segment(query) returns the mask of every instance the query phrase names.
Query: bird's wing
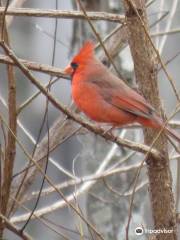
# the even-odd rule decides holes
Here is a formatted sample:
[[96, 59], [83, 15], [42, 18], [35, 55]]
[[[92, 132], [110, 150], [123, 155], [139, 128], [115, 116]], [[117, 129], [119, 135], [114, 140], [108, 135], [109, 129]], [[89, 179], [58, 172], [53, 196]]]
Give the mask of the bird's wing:
[[[139, 94], [128, 86], [121, 80], [115, 76], [111, 74], [108, 77], [108, 73], [106, 76], [102, 76], [102, 78], [97, 80], [92, 81], [99, 87], [99, 93], [101, 94], [105, 101], [106, 101], [110, 104], [119, 109], [135, 115], [138, 116], [149, 119], [152, 118], [152, 115], [155, 111], [151, 105], [147, 103], [147, 101]], [[110, 78], [111, 80], [107, 79]]]
[[140, 100], [139, 97], [139, 93], [138, 95], [138, 99], [134, 96], [137, 94], [131, 94], [129, 97], [129, 94], [125, 95], [127, 94], [119, 95], [120, 94], [111, 96], [111, 100], [108, 102], [111, 104], [115, 107], [124, 111], [128, 112], [137, 116], [138, 116], [149, 119], [150, 118], [151, 118], [154, 111], [146, 102]]

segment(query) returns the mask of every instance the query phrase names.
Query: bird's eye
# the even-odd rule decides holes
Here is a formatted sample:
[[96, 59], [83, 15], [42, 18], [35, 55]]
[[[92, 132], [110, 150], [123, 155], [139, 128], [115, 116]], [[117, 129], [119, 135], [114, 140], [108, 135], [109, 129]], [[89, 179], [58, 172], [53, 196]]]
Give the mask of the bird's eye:
[[77, 69], [78, 65], [77, 63], [73, 62], [72, 61], [71, 66], [74, 70]]

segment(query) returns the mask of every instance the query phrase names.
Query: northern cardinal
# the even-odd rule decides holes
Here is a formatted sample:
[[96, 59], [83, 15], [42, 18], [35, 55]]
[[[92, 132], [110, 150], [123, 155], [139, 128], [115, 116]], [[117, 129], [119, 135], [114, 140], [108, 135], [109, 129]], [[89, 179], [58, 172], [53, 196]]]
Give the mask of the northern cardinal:
[[[94, 43], [87, 41], [76, 56], [72, 60], [70, 64], [65, 68], [64, 72], [72, 76], [72, 96], [74, 101], [79, 109], [86, 114], [89, 118], [98, 122], [108, 123], [115, 127], [125, 125], [136, 122], [146, 127], [156, 128], [157, 129], [163, 127], [163, 121], [156, 113], [154, 109], [143, 97], [117, 77], [96, 58], [94, 52]], [[172, 130], [167, 125], [164, 130], [171, 136], [180, 142], [180, 137]]]

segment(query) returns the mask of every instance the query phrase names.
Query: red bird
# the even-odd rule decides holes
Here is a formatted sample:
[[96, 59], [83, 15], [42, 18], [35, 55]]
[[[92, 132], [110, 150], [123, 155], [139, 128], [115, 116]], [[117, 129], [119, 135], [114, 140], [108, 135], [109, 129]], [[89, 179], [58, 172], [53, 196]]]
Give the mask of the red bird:
[[[98, 122], [109, 123], [114, 127], [125, 125], [136, 122], [144, 126], [159, 129], [163, 126], [163, 121], [158, 116], [152, 106], [139, 94], [128, 86], [120, 79], [114, 75], [95, 57], [94, 50], [94, 43], [87, 41], [76, 56], [72, 60], [69, 66], [65, 68], [64, 72], [72, 76], [72, 96], [78, 108], [88, 116], [89, 118]], [[180, 137], [172, 130], [167, 127], [165, 129], [168, 134], [180, 141]]]

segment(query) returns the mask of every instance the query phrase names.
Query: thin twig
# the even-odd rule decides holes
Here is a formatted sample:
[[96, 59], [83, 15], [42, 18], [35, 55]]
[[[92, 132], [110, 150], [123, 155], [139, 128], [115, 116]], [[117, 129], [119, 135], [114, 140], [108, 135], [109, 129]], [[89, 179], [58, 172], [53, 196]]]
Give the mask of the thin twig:
[[153, 33], [150, 34], [151, 37], [157, 37], [167, 35], [172, 35], [178, 33], [180, 33], [180, 29], [178, 28], [174, 29], [172, 29], [168, 31], [165, 31]]
[[[21, 113], [21, 111], [29, 105], [32, 101], [38, 97], [41, 93], [40, 91], [36, 91], [34, 94], [27, 99], [18, 107], [17, 111], [17, 115]], [[56, 78], [50, 82], [44, 86], [46, 87], [44, 88], [47, 88], [51, 86], [59, 80], [59, 78]]]
[[[132, 195], [133, 193], [133, 191], [131, 190], [121, 193], [115, 189], [111, 186], [110, 185], [105, 178], [104, 180], [103, 178], [103, 181], [108, 190], [119, 197], [128, 197]], [[143, 181], [145, 182], [142, 182], [136, 187], [135, 192], [136, 193], [143, 188], [148, 184], [148, 181]]]

